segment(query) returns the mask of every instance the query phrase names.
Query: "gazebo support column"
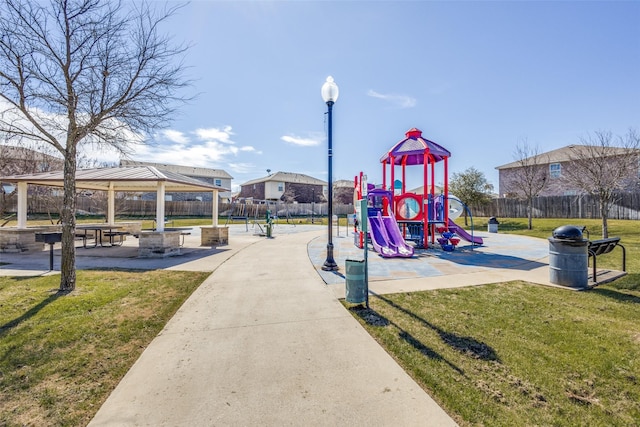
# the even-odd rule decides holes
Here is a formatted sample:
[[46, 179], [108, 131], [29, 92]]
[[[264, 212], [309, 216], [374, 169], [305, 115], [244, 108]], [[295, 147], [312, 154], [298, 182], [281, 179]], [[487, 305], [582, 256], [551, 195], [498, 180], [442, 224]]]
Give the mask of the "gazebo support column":
[[212, 226], [217, 228], [218, 224], [219, 207], [218, 202], [218, 192], [219, 191], [215, 190], [212, 193]]
[[139, 239], [139, 243], [138, 256], [142, 258], [163, 258], [173, 256], [180, 255], [180, 231], [145, 231], [140, 234]]
[[218, 201], [218, 190], [213, 190], [212, 209], [212, 227], [201, 227], [201, 246], [215, 246], [228, 244], [229, 236], [229, 227], [220, 227], [218, 224], [218, 213], [219, 208]]
[[107, 215], [107, 223], [113, 225], [115, 222], [115, 196], [114, 183], [109, 181], [109, 188], [107, 194], [108, 194]]
[[27, 227], [27, 192], [28, 184], [25, 182], [18, 182], [17, 185], [18, 192], [18, 196], [17, 203], [18, 203], [17, 210], [18, 217], [17, 218], [17, 226], [20, 230]]
[[0, 253], [5, 252], [10, 252], [41, 251], [44, 247], [44, 243], [35, 241], [35, 233], [42, 230], [34, 228], [27, 228], [27, 202], [28, 184], [25, 182], [17, 182], [17, 227], [0, 228]]
[[201, 246], [215, 246], [228, 244], [229, 234], [229, 227], [221, 227], [218, 226], [214, 227], [201, 227]]
[[156, 213], [156, 231], [160, 232], [164, 231], [165, 219], [165, 183], [159, 180], [157, 188]]

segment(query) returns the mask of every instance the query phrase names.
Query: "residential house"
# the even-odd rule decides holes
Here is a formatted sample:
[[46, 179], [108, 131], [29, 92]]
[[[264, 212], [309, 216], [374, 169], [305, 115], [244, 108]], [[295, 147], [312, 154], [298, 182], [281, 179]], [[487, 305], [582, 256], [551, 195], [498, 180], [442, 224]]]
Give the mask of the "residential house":
[[[42, 172], [57, 171], [63, 170], [64, 164], [64, 160], [60, 157], [58, 157], [25, 147], [0, 144], [0, 176], [19, 175], [30, 174]], [[8, 194], [14, 191], [15, 187], [11, 184], [7, 183], [3, 183], [0, 187], [0, 191]], [[38, 188], [34, 186], [30, 191], [32, 194]], [[54, 189], [49, 189], [50, 194], [59, 191]]]
[[[577, 167], [573, 159], [577, 158], [575, 153], [587, 153], [590, 147], [583, 145], [570, 145], [554, 150], [539, 154], [524, 161], [527, 165], [536, 165], [542, 169], [541, 178], [546, 181], [544, 187], [539, 196], [580, 195], [581, 190], [572, 185], [570, 181], [566, 179], [567, 171]], [[499, 171], [499, 193], [501, 197], [508, 197], [516, 192], [516, 181], [519, 169], [523, 167], [521, 161], [515, 161], [495, 168]], [[604, 147], [607, 157], [613, 163], [617, 157], [632, 154], [637, 155], [637, 150], [618, 147]], [[638, 190], [637, 179], [630, 179], [627, 186], [629, 190]], [[597, 151], [602, 151], [603, 147], [598, 147]]]
[[[229, 190], [218, 193], [220, 201], [227, 202], [231, 200], [231, 181], [233, 177], [223, 170], [189, 166], [184, 166], [140, 161], [128, 160], [123, 159], [120, 163], [120, 167], [135, 166], [151, 166], [161, 170], [180, 174], [192, 178], [194, 178]], [[167, 200], [180, 201], [189, 200], [212, 201], [212, 192], [203, 192], [201, 193], [167, 193]], [[155, 200], [156, 193], [143, 193], [142, 199]]]
[[333, 182], [333, 195], [334, 203], [341, 204], [353, 204], [354, 202], [355, 183], [354, 180], [337, 180]]
[[326, 201], [327, 189], [327, 182], [303, 174], [286, 172], [277, 172], [264, 177], [252, 180], [246, 182], [240, 186], [240, 192], [237, 198], [251, 199], [258, 200], [281, 201], [297, 203], [306, 203]]

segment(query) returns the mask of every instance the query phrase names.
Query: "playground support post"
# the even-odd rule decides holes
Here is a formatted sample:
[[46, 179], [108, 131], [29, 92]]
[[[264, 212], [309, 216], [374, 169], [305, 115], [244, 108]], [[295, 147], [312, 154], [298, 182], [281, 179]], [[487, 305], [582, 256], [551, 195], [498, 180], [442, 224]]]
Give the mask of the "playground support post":
[[368, 231], [368, 221], [366, 220], [367, 212], [367, 200], [366, 194], [361, 202], [361, 212], [363, 212], [361, 220], [363, 233], [365, 237], [365, 241], [363, 246], [364, 250], [363, 254], [365, 267], [365, 279], [364, 277], [365, 285], [365, 298], [366, 308], [369, 309], [370, 308], [369, 301], [369, 295], [368, 272], [368, 244], [366, 238]]
[[328, 108], [328, 180], [328, 232], [327, 255], [324, 263], [322, 269], [326, 271], [335, 271], [340, 269], [334, 259], [333, 250], [334, 248], [332, 240], [333, 211], [332, 206], [333, 201], [332, 162], [333, 153], [332, 152], [332, 113], [333, 105], [338, 97], [338, 87], [330, 75], [326, 80], [322, 87], [321, 92], [323, 99], [326, 103]]

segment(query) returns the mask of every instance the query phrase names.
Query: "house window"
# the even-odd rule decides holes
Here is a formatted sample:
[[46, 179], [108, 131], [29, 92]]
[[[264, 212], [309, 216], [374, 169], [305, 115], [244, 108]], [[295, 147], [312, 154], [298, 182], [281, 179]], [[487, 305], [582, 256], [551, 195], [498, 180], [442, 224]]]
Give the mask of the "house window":
[[278, 182], [278, 190], [279, 192], [283, 192], [284, 190], [284, 183], [280, 182], [279, 184]]
[[222, 184], [221, 179], [215, 179], [214, 184], [214, 185], [218, 186], [222, 186]]
[[559, 178], [561, 175], [561, 164], [559, 163], [554, 163], [549, 165], [549, 174], [551, 178]]

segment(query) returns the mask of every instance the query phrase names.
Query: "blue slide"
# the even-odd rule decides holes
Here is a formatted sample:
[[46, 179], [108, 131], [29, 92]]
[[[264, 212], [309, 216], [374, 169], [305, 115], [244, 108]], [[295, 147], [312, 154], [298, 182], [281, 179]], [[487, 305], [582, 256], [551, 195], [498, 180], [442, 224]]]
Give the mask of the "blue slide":
[[397, 223], [394, 218], [387, 216], [382, 216], [379, 212], [376, 216], [369, 216], [368, 221], [369, 231], [374, 248], [382, 257], [411, 257], [414, 253], [413, 247], [407, 244], [403, 238]]
[[474, 236], [470, 235], [467, 231], [457, 225], [453, 220], [449, 218], [449, 230], [453, 232], [459, 236], [463, 239], [474, 244], [483, 245], [483, 239], [478, 236]]

